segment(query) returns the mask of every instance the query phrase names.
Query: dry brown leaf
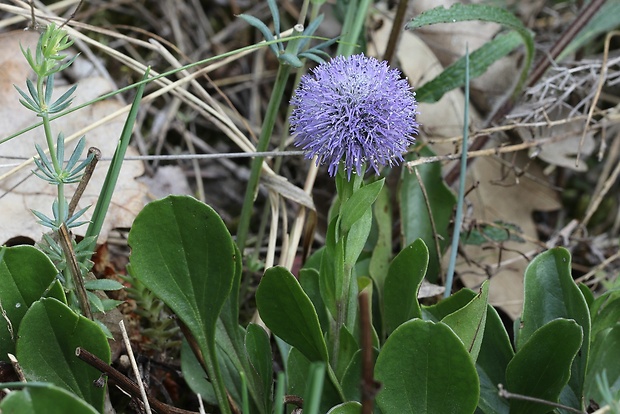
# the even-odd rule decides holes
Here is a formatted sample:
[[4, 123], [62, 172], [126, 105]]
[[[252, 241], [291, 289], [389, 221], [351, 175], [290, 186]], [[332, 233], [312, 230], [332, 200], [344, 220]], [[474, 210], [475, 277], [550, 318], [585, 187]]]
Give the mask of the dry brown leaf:
[[[30, 210], [35, 209], [51, 217], [51, 208], [56, 188], [31, 174], [35, 166], [31, 163], [10, 176], [0, 179], [0, 243], [19, 236], [39, 240], [46, 229], [39, 225]], [[19, 96], [12, 84], [25, 90], [25, 77], [31, 73], [18, 45], [36, 47], [38, 33], [17, 31], [0, 35], [0, 69], [3, 75], [0, 87], [0, 130], [5, 137], [39, 121], [37, 117], [18, 102]], [[142, 162], [126, 161], [123, 166], [119, 178], [99, 241], [104, 241], [110, 228], [129, 227], [144, 204], [146, 187], [134, 179], [144, 173]], [[121, 108], [121, 104], [107, 99], [52, 122], [52, 129], [55, 136], [61, 131], [68, 137]], [[42, 126], [0, 145], [0, 175], [4, 176], [10, 169], [7, 164], [22, 163], [5, 157], [31, 157], [35, 155], [34, 142], [46, 148]], [[113, 156], [125, 119], [121, 116], [86, 133], [86, 147], [94, 146], [100, 149], [104, 158]], [[112, 90], [104, 78], [87, 78], [79, 81], [73, 105], [78, 105]], [[78, 209], [95, 204], [104, 181], [110, 162], [101, 160], [79, 204]], [[76, 141], [67, 144], [65, 152], [67, 159], [75, 145]], [[69, 185], [66, 191], [68, 197], [72, 196], [76, 185]], [[55, 93], [59, 96], [69, 87], [57, 87]], [[74, 230], [76, 234], [84, 234], [87, 225]], [[130, 147], [126, 155], [138, 155]], [[87, 221], [90, 217], [90, 211], [83, 216]]]
[[[501, 164], [493, 158], [481, 158], [476, 160], [468, 170], [468, 179], [470, 186], [473, 181], [480, 182], [478, 188], [467, 197], [473, 208], [473, 215], [470, 219], [491, 222], [498, 220], [515, 224], [522, 228], [524, 235], [533, 240], [538, 238], [531, 212], [555, 210], [560, 206], [555, 193], [549, 188], [539, 184], [535, 180], [522, 176], [518, 185], [501, 185], [496, 182], [502, 178], [504, 172]], [[528, 262], [518, 252], [531, 252], [537, 247], [532, 243], [521, 244], [509, 241], [503, 247], [514, 251], [503, 250], [501, 256], [502, 261], [511, 261], [499, 272], [495, 272], [490, 283], [490, 302], [501, 308], [510, 316], [514, 318], [520, 314], [523, 300], [523, 274]], [[444, 95], [439, 102], [432, 104], [420, 103], [419, 108], [420, 115], [418, 119], [426, 136], [435, 140], [457, 136], [462, 133], [464, 106], [464, 96], [460, 90], [454, 90]], [[401, 68], [414, 86], [433, 78], [443, 70], [442, 64], [421, 38], [410, 32], [404, 32], [397, 53]], [[484, 270], [477, 266], [470, 266], [461, 259], [456, 269], [466, 286], [476, 289], [487, 276]], [[467, 246], [465, 251], [468, 257], [483, 267], [490, 266], [491, 271], [501, 255], [497, 249], [485, 250], [472, 246]], [[385, 21], [378, 31], [371, 35], [374, 56], [382, 56], [391, 28], [390, 14], [383, 12]], [[434, 144], [432, 149], [439, 154], [455, 153], [454, 144]], [[527, 172], [544, 180], [541, 171], [532, 165]], [[475, 125], [480, 117], [470, 108], [470, 125]]]

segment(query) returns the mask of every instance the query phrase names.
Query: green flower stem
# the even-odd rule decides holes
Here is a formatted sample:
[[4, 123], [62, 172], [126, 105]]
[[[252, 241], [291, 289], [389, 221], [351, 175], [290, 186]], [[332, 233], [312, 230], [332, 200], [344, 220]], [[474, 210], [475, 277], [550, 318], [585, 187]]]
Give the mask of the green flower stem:
[[346, 57], [354, 54], [364, 24], [367, 16], [371, 0], [350, 0], [342, 29], [343, 36], [339, 44], [337, 51], [337, 55], [342, 55]]
[[[274, 87], [268, 106], [256, 149], [257, 152], [262, 152], [267, 150], [275, 123], [280, 105], [283, 97], [287, 81], [292, 68], [290, 65], [281, 64], [279, 67]], [[264, 157], [257, 157], [252, 160], [250, 179], [247, 186], [238, 227], [237, 238], [237, 244], [242, 254], [246, 243], [253, 209], [254, 201], [257, 190]]]
[[[57, 150], [53, 143], [53, 139], [49, 114], [46, 112], [41, 114], [41, 117], [43, 121], [44, 132], [49, 150], [51, 160], [56, 174], [60, 176], [62, 172], [62, 166], [61, 161], [58, 160], [57, 155]], [[64, 221], [65, 212], [64, 183], [60, 182], [56, 184], [57, 187], [58, 199], [58, 218], [59, 222], [55, 224], [59, 227]]]
[[228, 403], [227, 393], [217, 360], [216, 345], [214, 339], [216, 335], [212, 335], [213, 340], [208, 344], [208, 354], [203, 354], [208, 356], [204, 358], [206, 367], [205, 367], [211, 381], [218, 403], [219, 409], [222, 414], [232, 414], [229, 402]]

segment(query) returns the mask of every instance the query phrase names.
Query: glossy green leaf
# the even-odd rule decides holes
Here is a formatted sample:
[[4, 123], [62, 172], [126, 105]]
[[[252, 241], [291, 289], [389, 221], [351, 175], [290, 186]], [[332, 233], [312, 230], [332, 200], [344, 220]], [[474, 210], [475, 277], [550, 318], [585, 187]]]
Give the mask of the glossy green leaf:
[[202, 399], [208, 403], [214, 405], [218, 404], [212, 384], [208, 380], [205, 371], [191, 349], [187, 341], [184, 339], [181, 348], [181, 355], [180, 359], [181, 363], [181, 372], [186, 383], [195, 394], [200, 394]]
[[[255, 17], [250, 15], [244, 14], [240, 14], [237, 16], [243, 20], [260, 31], [267, 41], [271, 41], [275, 40], [275, 39], [269, 28], [262, 21]], [[270, 44], [269, 46], [272, 51], [277, 56], [279, 52], [277, 44]]]
[[[1, 311], [6, 313], [6, 317], [0, 317], [0, 360], [8, 362], [7, 353], [15, 354], [15, 342], [22, 318], [32, 303], [40, 299], [51, 284], [57, 274], [55, 267], [47, 256], [39, 250], [31, 246], [17, 246], [15, 247], [0, 247], [0, 299]], [[12, 323], [9, 327], [7, 319]]]
[[592, 345], [590, 358], [588, 364], [584, 393], [587, 399], [592, 399], [599, 403], [603, 403], [604, 401], [596, 381], [596, 376], [605, 372], [611, 389], [612, 395], [618, 395], [620, 391], [620, 324], [617, 324], [613, 327], [600, 331], [594, 338]]
[[317, 270], [304, 268], [299, 270], [299, 282], [303, 289], [310, 299], [314, 307], [318, 317], [322, 331], [326, 332], [329, 327], [329, 321], [327, 313], [321, 294], [320, 289], [319, 274]]
[[581, 409], [583, 389], [583, 385], [589, 352], [590, 334], [591, 326], [589, 310], [583, 295], [573, 280], [571, 274], [570, 254], [565, 248], [553, 248], [539, 255], [530, 263], [526, 270], [524, 280], [524, 307], [516, 342], [517, 351], [525, 344], [538, 329], [550, 321], [559, 318], [572, 319], [576, 321], [583, 330], [583, 344], [578, 355], [574, 360], [568, 390], [562, 396], [561, 403]]
[[592, 333], [591, 331], [592, 338], [595, 338], [598, 333], [603, 330], [614, 327], [620, 320], [620, 291], [607, 291], [593, 302], [592, 311]]
[[[434, 233], [427, 204], [416, 175], [403, 168], [402, 182], [399, 194], [401, 221], [401, 235], [403, 239], [403, 245], [409, 245], [420, 237], [425, 243], [429, 252], [429, 261], [427, 275], [427, 279], [432, 283], [438, 280], [439, 264], [440, 258], [444, 251], [450, 238], [448, 232], [453, 210], [456, 203], [456, 197], [443, 181], [441, 165], [437, 163], [430, 163], [416, 167], [421, 177], [429, 199], [428, 201], [438, 236], [439, 252], [437, 251]], [[413, 153], [407, 156], [407, 160], [412, 160], [417, 158], [435, 155], [428, 147], [421, 147], [417, 155]]]
[[481, 292], [472, 299], [472, 301], [462, 308], [443, 318], [441, 322], [447, 325], [459, 336], [472, 358], [474, 362], [477, 360], [484, 334], [486, 322], [489, 287], [489, 282], [485, 281], [481, 287]]
[[496, 310], [491, 306], [487, 304], [487, 315], [484, 335], [476, 364], [476, 367], [480, 381], [481, 389], [480, 394], [479, 407], [487, 414], [509, 414], [509, 405], [508, 401], [498, 395], [498, 384], [506, 384], [505, 374], [508, 363], [512, 360], [514, 353], [508, 334]]
[[227, 414], [229, 409], [223, 385], [219, 379], [220, 375], [215, 348], [216, 323], [230, 292], [236, 273], [236, 251], [231, 237], [225, 225], [219, 216], [212, 208], [189, 196], [169, 196], [163, 199], [149, 203], [137, 216], [129, 235], [128, 243], [132, 249], [130, 261], [135, 277], [171, 308], [181, 321], [186, 325], [198, 344], [203, 355], [209, 377], [214, 384], [220, 407]]
[[358, 259], [366, 243], [372, 227], [372, 210], [369, 208], [352, 226], [346, 236], [345, 252], [344, 261], [344, 266], [353, 267]]
[[360, 414], [362, 413], [361, 409], [362, 407], [360, 403], [355, 401], [351, 401], [346, 403], [340, 404], [334, 407], [327, 412], [327, 414]]
[[84, 282], [85, 288], [89, 290], [98, 290], [109, 291], [120, 290], [125, 287], [119, 282], [115, 280], [107, 279], [96, 279], [94, 280], [88, 280]]
[[[344, 395], [350, 401], [361, 401], [361, 396], [360, 383], [362, 376], [362, 369], [361, 350], [358, 350], [353, 356], [341, 380], [341, 384]], [[377, 348], [373, 347], [373, 357], [372, 362], [374, 366], [379, 353]]]
[[340, 380], [344, 374], [354, 355], [359, 350], [359, 346], [356, 340], [346, 326], [342, 326], [340, 332], [338, 358], [334, 370], [338, 379]]
[[376, 401], [383, 414], [422, 414], [439, 413], [472, 414], [477, 406], [479, 391], [479, 382], [474, 365], [467, 351], [460, 340], [448, 326], [416, 319], [403, 324], [392, 333], [381, 350], [375, 368], [375, 377], [383, 386], [377, 395]]
[[64, 289], [60, 280], [56, 279], [45, 293], [45, 297], [51, 297], [55, 298], [63, 303], [67, 304], [67, 300], [66, 295], [64, 291]]
[[103, 408], [105, 387], [96, 387], [92, 384], [102, 375], [99, 371], [77, 358], [75, 351], [78, 346], [94, 354], [107, 363], [110, 363], [110, 350], [107, 339], [96, 323], [76, 314], [66, 305], [53, 298], [45, 298], [33, 303], [24, 316], [19, 331], [19, 338], [16, 345], [16, 354], [27, 380], [48, 382], [71, 391], [101, 412]]
[[579, 283], [578, 286], [583, 295], [585, 299], [591, 314], [592, 314], [592, 306], [595, 300], [594, 296], [592, 292], [588, 286], [583, 283]]
[[[583, 338], [582, 329], [574, 320], [556, 319], [546, 324], [531, 335], [528, 341], [523, 344], [508, 365], [506, 373], [506, 388], [509, 392], [538, 398], [554, 402], [558, 402], [562, 390], [568, 382], [571, 372], [571, 365], [575, 356], [578, 352]], [[510, 399], [510, 414], [544, 414], [551, 411], [551, 407], [536, 402]]]
[[4, 414], [65, 414], [69, 413], [90, 414], [98, 414], [97, 410], [74, 394], [60, 387], [50, 384], [33, 383], [29, 385], [22, 390], [12, 392], [1, 400], [0, 405], [0, 411]]
[[338, 220], [335, 217], [330, 223], [327, 230], [325, 248], [321, 257], [319, 276], [319, 283], [321, 295], [326, 308], [333, 318], [337, 313], [337, 308], [336, 304], [338, 297], [336, 292], [342, 292], [342, 282], [344, 278], [344, 243], [342, 239], [336, 241], [336, 228]]
[[389, 187], [384, 186], [378, 196], [373, 207], [373, 215], [377, 230], [377, 240], [374, 246], [369, 266], [369, 274], [377, 286], [377, 292], [380, 299], [383, 300], [383, 293], [385, 281], [388, 271], [390, 261], [392, 257], [392, 212]]
[[431, 306], [423, 306], [422, 311], [423, 319], [435, 322], [438, 322], [447, 316], [466, 306], [476, 295], [471, 289], [461, 289], [450, 296]]
[[418, 239], [402, 250], [393, 260], [389, 267], [384, 288], [384, 316], [387, 333], [392, 332], [403, 323], [413, 318], [422, 318], [420, 306], [417, 298], [419, 289], [427, 270], [429, 256], [427, 247], [422, 240]]
[[258, 381], [261, 387], [260, 392], [262, 399], [263, 410], [260, 412], [271, 412], [271, 398], [273, 382], [273, 361], [270, 341], [269, 337], [263, 328], [255, 324], [248, 324], [245, 340], [245, 346], [249, 362], [255, 373]]
[[328, 361], [328, 353], [316, 312], [312, 303], [299, 284], [296, 278], [286, 269], [282, 267], [273, 267], [266, 271], [259, 285], [256, 295], [257, 308], [265, 324], [278, 336], [291, 345], [297, 348], [310, 361]]
[[354, 223], [363, 217], [365, 213], [369, 210], [376, 199], [384, 183], [384, 179], [379, 180], [364, 186], [355, 191], [347, 200], [341, 210], [340, 225], [341, 230], [346, 233], [350, 230]]

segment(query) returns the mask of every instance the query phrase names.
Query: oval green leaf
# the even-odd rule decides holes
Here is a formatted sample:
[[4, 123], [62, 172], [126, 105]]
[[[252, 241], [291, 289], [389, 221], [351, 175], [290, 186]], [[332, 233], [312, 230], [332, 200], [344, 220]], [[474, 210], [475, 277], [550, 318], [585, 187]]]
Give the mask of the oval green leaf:
[[15, 391], [4, 397], [0, 405], [0, 411], [4, 414], [20, 414], [24, 413], [35, 414], [65, 414], [69, 413], [92, 414], [96, 414], [99, 412], [84, 401], [65, 389], [49, 384], [32, 384], [19, 391]]
[[128, 242], [132, 250], [130, 258], [131, 268], [136, 277], [158, 297], [164, 301], [187, 326], [199, 343], [203, 345], [214, 338], [217, 319], [230, 292], [235, 274], [235, 251], [232, 239], [225, 225], [217, 213], [208, 206], [191, 197], [185, 196], [170, 196], [163, 199], [149, 203], [137, 216], [130, 232]]
[[354, 223], [363, 217], [365, 213], [369, 210], [376, 199], [384, 184], [384, 179], [379, 180], [364, 186], [355, 191], [345, 203], [341, 210], [340, 225], [342, 231], [346, 233], [350, 230]]
[[451, 314], [443, 318], [441, 322], [447, 325], [459, 336], [472, 358], [474, 362], [477, 360], [485, 330], [487, 311], [489, 288], [489, 282], [486, 281], [482, 284], [480, 293], [474, 297], [470, 303]]
[[[31, 246], [18, 246], [14, 247], [0, 247], [0, 311], [5, 312], [5, 316], [0, 318], [0, 360], [8, 361], [7, 353], [15, 354], [15, 343], [22, 318], [32, 303], [40, 299], [51, 284], [57, 274], [57, 270], [47, 256], [39, 250]], [[10, 320], [10, 327], [6, 321]]]
[[266, 271], [259, 285], [256, 295], [257, 307], [261, 317], [267, 326], [278, 336], [288, 343], [296, 348], [309, 360], [313, 362], [318, 361], [328, 362], [328, 354], [325, 342], [320, 326], [317, 314], [312, 303], [299, 284], [296, 278], [286, 269], [282, 267], [273, 267]]
[[[550, 322], [533, 333], [527, 342], [523, 344], [507, 367], [506, 376], [506, 387], [509, 392], [554, 402], [558, 402], [562, 390], [567, 383], [571, 374], [571, 365], [581, 345], [583, 335], [581, 327], [574, 320], [557, 319]], [[535, 402], [510, 399], [510, 414], [544, 414], [551, 411], [552, 407]]]
[[586, 367], [589, 354], [589, 348], [591, 324], [589, 309], [582, 293], [574, 281], [571, 274], [571, 257], [569, 251], [563, 248], [555, 248], [542, 253], [533, 260], [527, 268], [524, 277], [524, 303], [520, 329], [517, 335], [516, 346], [517, 350], [527, 343], [535, 332], [547, 323], [558, 318], [572, 319], [576, 321], [583, 330], [583, 342], [579, 355], [574, 359], [568, 393], [563, 393], [561, 402], [570, 406], [579, 405], [582, 398]]
[[422, 314], [418, 299], [418, 291], [426, 273], [429, 257], [428, 249], [422, 239], [418, 239], [402, 250], [393, 260], [389, 267], [384, 287], [384, 311], [387, 334], [394, 330], [403, 323], [413, 318], [421, 318]]
[[43, 298], [33, 304], [23, 318], [19, 331], [19, 337], [16, 347], [16, 355], [26, 378], [31, 381], [48, 382], [71, 391], [101, 412], [103, 411], [105, 387], [96, 387], [93, 383], [102, 376], [99, 371], [77, 358], [75, 351], [78, 346], [94, 354], [107, 363], [110, 363], [110, 350], [107, 339], [102, 331], [96, 323], [76, 314], [66, 305], [53, 298]]
[[437, 413], [472, 414], [477, 406], [479, 391], [479, 382], [473, 362], [461, 341], [451, 329], [445, 325], [415, 319], [405, 323], [396, 329], [386, 342], [379, 355], [375, 368], [375, 378], [382, 383], [383, 387], [376, 397], [377, 403], [383, 414], [422, 414]]
[[224, 382], [221, 375], [215, 343], [216, 323], [230, 293], [236, 274], [236, 249], [227, 228], [217, 213], [207, 205], [189, 196], [169, 196], [163, 199], [149, 203], [136, 217], [127, 241], [132, 249], [130, 258], [131, 270], [135, 277], [171, 308], [192, 334], [201, 351], [209, 377], [215, 389], [220, 409], [225, 413], [230, 413]]

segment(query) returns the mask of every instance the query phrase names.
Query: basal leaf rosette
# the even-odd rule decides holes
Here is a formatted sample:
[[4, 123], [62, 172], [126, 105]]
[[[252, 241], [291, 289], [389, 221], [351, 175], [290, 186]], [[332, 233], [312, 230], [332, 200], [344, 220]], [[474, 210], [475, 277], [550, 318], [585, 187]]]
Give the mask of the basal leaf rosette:
[[295, 107], [290, 118], [291, 132], [295, 138], [295, 145], [306, 151], [306, 158], [310, 159], [316, 156], [317, 165], [328, 164], [328, 173], [333, 177], [342, 163], [349, 179], [352, 171], [363, 175], [363, 165], [368, 164], [378, 175], [381, 167], [398, 165], [403, 159], [402, 155], [415, 140], [414, 136], [418, 131], [418, 125], [416, 121], [417, 107], [415, 96], [407, 80], [402, 78], [399, 70], [390, 68], [386, 62], [360, 54], [347, 57], [339, 56], [313, 69], [311, 73], [303, 76], [290, 103]]

